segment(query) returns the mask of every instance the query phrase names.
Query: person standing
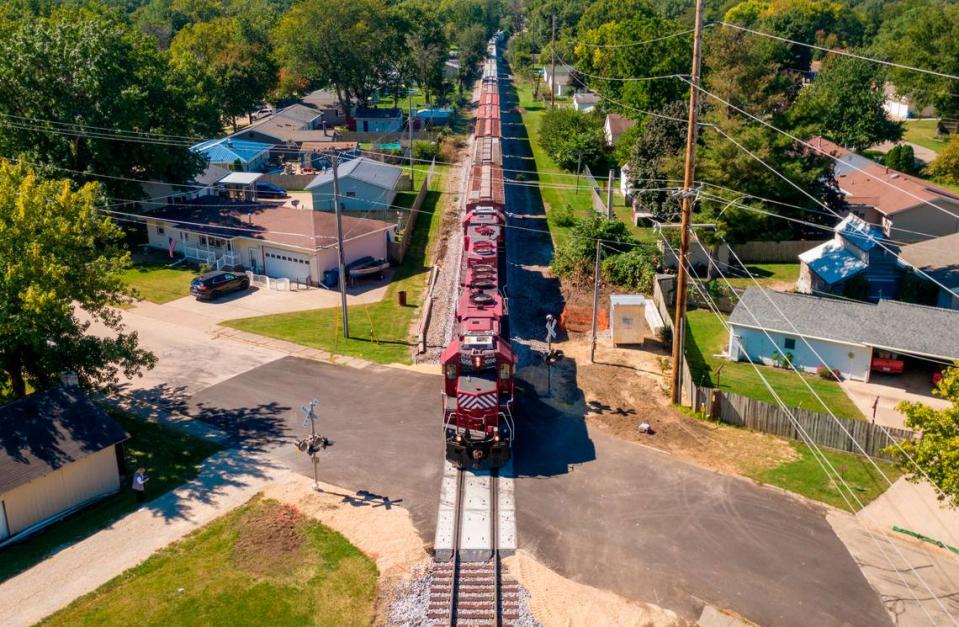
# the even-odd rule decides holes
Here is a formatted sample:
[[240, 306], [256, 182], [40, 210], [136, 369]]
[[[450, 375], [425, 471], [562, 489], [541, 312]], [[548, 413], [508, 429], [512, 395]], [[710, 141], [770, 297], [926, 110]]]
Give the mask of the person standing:
[[137, 502], [140, 503], [144, 502], [144, 494], [145, 484], [149, 479], [145, 474], [145, 469], [141, 467], [136, 470], [136, 471], [133, 477], [132, 488], [136, 495]]

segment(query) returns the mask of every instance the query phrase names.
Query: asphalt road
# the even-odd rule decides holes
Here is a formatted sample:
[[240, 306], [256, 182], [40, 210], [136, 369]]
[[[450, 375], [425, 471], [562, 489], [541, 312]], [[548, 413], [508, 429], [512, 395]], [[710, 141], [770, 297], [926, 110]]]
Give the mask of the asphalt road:
[[193, 415], [210, 422], [253, 445], [274, 444], [273, 455], [309, 477], [313, 471], [308, 456], [294, 448], [293, 441], [309, 433], [300, 407], [315, 398], [319, 400], [317, 430], [335, 443], [321, 454], [319, 472], [321, 480], [356, 491], [365, 491], [385, 497], [408, 509], [425, 542], [432, 544], [443, 461], [440, 403], [440, 377], [379, 366], [357, 369], [286, 357], [212, 386], [193, 396], [185, 409]]

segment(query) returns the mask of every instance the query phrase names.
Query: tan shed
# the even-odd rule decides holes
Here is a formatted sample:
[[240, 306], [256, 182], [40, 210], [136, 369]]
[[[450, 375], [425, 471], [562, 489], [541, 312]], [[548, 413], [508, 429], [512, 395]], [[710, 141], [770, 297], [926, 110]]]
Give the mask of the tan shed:
[[610, 326], [612, 333], [612, 340], [614, 345], [642, 344], [650, 330], [646, 320], [646, 298], [642, 295], [626, 295], [612, 294], [610, 298]]
[[122, 427], [74, 386], [66, 386], [37, 393], [0, 407], [0, 546], [25, 536], [100, 498], [117, 492], [121, 488], [122, 458], [122, 443], [130, 437]]

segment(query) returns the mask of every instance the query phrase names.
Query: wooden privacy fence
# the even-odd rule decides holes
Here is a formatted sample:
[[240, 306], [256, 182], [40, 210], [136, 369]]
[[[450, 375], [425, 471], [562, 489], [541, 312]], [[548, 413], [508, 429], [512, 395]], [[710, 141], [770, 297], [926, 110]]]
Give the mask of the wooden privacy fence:
[[421, 209], [431, 185], [435, 172], [435, 157], [429, 169], [423, 179], [418, 192], [409, 210], [400, 210], [398, 217], [397, 240], [388, 243], [388, 256], [390, 262], [398, 265], [403, 261], [412, 241], [412, 235]]
[[896, 441], [909, 440], [916, 434], [910, 430], [880, 426], [866, 421], [837, 417], [800, 408], [788, 408], [788, 412], [778, 405], [703, 386], [697, 386], [693, 381], [685, 359], [683, 363], [682, 403], [702, 412], [710, 418], [724, 423], [801, 441], [808, 439], [820, 446], [861, 455], [860, 445], [869, 456], [891, 460], [895, 457], [884, 450]]
[[739, 244], [734, 247], [737, 256], [745, 263], [798, 263], [798, 255], [819, 245], [829, 240], [790, 240], [777, 242], [773, 241], [752, 241]]

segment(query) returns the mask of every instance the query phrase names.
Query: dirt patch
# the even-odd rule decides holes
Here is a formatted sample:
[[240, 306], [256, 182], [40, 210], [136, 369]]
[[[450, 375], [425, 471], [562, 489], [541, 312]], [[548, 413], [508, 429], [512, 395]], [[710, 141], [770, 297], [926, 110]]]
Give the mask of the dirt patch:
[[303, 530], [305, 519], [297, 509], [287, 504], [272, 502], [265, 502], [260, 507], [255, 507], [242, 516], [238, 524], [238, 536], [234, 546], [232, 558], [234, 565], [239, 569], [258, 577], [276, 577], [297, 570], [305, 558], [304, 546], [305, 538]]
[[547, 627], [576, 625], [684, 626], [689, 624], [670, 611], [648, 604], [633, 602], [611, 592], [597, 589], [565, 578], [544, 566], [523, 550], [504, 560], [505, 569], [530, 593], [529, 604], [532, 615], [538, 622]]
[[[582, 394], [583, 411], [589, 423], [615, 436], [659, 449], [721, 472], [744, 474], [763, 470], [797, 459], [797, 453], [788, 442], [780, 438], [694, 418], [672, 406], [668, 397], [668, 383], [664, 377], [667, 355], [666, 350], [649, 341], [650, 350], [613, 347], [608, 335], [598, 341], [594, 364], [589, 362], [589, 335], [571, 334], [569, 339], [557, 345], [571, 362], [568, 367], [575, 370], [575, 383]], [[648, 423], [652, 428], [653, 434], [640, 433], [639, 423]]]
[[313, 491], [311, 480], [297, 475], [293, 478], [269, 485], [264, 491], [264, 496], [284, 503], [340, 533], [376, 563], [379, 575], [375, 625], [387, 625], [390, 604], [395, 595], [429, 558], [423, 543], [406, 509], [391, 504], [388, 500], [369, 493], [352, 493], [336, 486], [321, 483], [324, 492]]

